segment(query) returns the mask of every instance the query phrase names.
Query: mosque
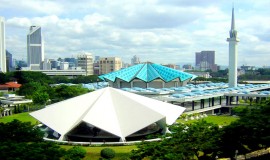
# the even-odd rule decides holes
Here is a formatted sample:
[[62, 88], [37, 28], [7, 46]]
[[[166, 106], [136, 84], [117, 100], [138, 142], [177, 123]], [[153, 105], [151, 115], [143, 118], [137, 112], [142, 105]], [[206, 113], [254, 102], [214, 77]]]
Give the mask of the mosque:
[[[263, 84], [254, 86], [250, 85], [237, 86], [237, 44], [239, 41], [235, 28], [234, 15], [234, 9], [232, 9], [232, 16], [230, 36], [227, 40], [229, 43], [229, 85], [225, 84], [219, 84], [219, 86], [212, 84], [204, 84], [196, 86], [191, 86], [187, 83], [197, 77], [191, 74], [172, 69], [161, 65], [148, 62], [140, 64], [114, 72], [99, 76], [100, 79], [108, 82], [110, 87], [105, 88], [47, 106], [43, 109], [30, 113], [30, 115], [40, 121], [48, 132], [46, 136], [62, 141], [97, 142], [111, 141], [118, 142], [125, 142], [131, 140], [139, 140], [145, 138], [147, 135], [155, 133], [168, 133], [167, 125], [172, 125], [183, 112], [188, 109], [184, 104], [190, 103], [192, 111], [188, 113], [204, 113], [211, 111], [220, 110], [223, 106], [222, 102], [224, 99], [226, 103], [225, 107], [231, 107], [231, 98], [236, 97], [237, 102], [239, 97], [253, 98], [260, 99], [265, 98], [270, 96], [270, 91], [263, 91], [260, 93], [250, 91], [268, 90], [270, 85]], [[162, 96], [158, 100], [125, 91], [117, 88], [136, 88], [163, 88], [179, 89], [178, 91], [183, 92], [188, 89], [186, 93], [167, 95]], [[176, 103], [183, 103], [181, 106], [168, 103], [166, 102]]]

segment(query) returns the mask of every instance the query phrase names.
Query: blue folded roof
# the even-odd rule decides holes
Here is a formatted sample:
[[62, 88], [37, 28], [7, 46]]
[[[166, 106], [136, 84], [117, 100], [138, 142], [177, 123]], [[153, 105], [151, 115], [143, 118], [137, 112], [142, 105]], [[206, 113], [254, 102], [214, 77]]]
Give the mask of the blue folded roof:
[[118, 78], [124, 81], [129, 82], [133, 80], [134, 79], [139, 79], [147, 83], [152, 81], [156, 79], [160, 79], [166, 82], [169, 82], [177, 78], [179, 78], [180, 81], [184, 81], [189, 79], [193, 79], [197, 77], [195, 75], [176, 70], [171, 68], [149, 62], [141, 64], [140, 64], [126, 68], [113, 72], [99, 76], [100, 79], [105, 80], [113, 81], [113, 82]]

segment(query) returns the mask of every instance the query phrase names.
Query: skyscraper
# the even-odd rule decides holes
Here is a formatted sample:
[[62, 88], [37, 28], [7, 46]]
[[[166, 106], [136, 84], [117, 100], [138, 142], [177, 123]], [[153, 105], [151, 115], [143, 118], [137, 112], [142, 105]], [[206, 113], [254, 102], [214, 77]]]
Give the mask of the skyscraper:
[[5, 74], [6, 70], [6, 55], [5, 40], [5, 21], [3, 17], [0, 17], [0, 72], [4, 72]]
[[132, 66], [135, 65], [140, 64], [140, 60], [138, 56], [137, 58], [136, 54], [135, 56], [133, 56], [131, 60], [131, 64]]
[[197, 68], [202, 71], [209, 70], [209, 69], [213, 71], [216, 71], [217, 69], [217, 65], [215, 63], [215, 51], [200, 51], [202, 52], [198, 52], [194, 53], [196, 54], [195, 64], [196, 68]]
[[29, 66], [31, 70], [38, 70], [40, 69], [40, 65], [43, 60], [44, 62], [44, 46], [42, 36], [41, 27], [37, 26], [31, 26], [30, 29], [29, 33], [27, 36], [27, 60], [28, 66]]
[[231, 29], [229, 33], [230, 33], [230, 38], [227, 38], [227, 40], [229, 43], [229, 87], [237, 87], [237, 69], [238, 51], [238, 45], [237, 45], [240, 40], [237, 37], [237, 31], [235, 29], [234, 9], [233, 7], [232, 9], [232, 14], [231, 25]]
[[7, 69], [6, 67], [7, 72], [11, 71], [12, 65], [13, 67], [12, 62], [13, 62], [12, 55], [9, 51], [6, 50], [6, 65]]

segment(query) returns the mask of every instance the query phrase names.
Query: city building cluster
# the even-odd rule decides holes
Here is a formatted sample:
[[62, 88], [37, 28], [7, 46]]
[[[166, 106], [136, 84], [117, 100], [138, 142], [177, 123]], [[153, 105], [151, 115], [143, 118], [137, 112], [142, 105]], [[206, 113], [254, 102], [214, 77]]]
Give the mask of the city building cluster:
[[[45, 58], [44, 47], [45, 49], [41, 26], [31, 26], [27, 35], [27, 61], [13, 59], [12, 54], [6, 49], [5, 42], [5, 21], [4, 17], [0, 17], [0, 72], [6, 72], [14, 70], [40, 71], [50, 76], [61, 75], [66, 76], [97, 75], [101, 75], [139, 64], [142, 62], [138, 56], [134, 55], [131, 59], [130, 63], [124, 63], [120, 57], [110, 57], [96, 56], [89, 52], [84, 52], [76, 53], [76, 55], [71, 57], [60, 57], [57, 59], [51, 59]], [[182, 67], [178, 64], [162, 64], [165, 66], [173, 69], [185, 71], [205, 78], [210, 78], [209, 70], [215, 72], [220, 70], [220, 66], [217, 65], [215, 61], [215, 55], [216, 51], [212, 50], [206, 50], [195, 52], [194, 64], [184, 64]], [[230, 81], [234, 81], [232, 86], [236, 86], [236, 76], [243, 74], [248, 70], [255, 70], [254, 66], [243, 65], [238, 70], [237, 65], [237, 43], [240, 41], [237, 37], [237, 31], [235, 30], [234, 13], [234, 9], [232, 12], [232, 17], [231, 28], [229, 36], [230, 36], [227, 40], [229, 43], [229, 68], [231, 76], [235, 78]]]

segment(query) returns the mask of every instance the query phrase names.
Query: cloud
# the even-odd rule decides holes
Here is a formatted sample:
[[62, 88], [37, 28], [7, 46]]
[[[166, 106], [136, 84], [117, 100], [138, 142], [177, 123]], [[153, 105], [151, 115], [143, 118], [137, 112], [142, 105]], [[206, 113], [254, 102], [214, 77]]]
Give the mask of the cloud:
[[[138, 55], [142, 61], [152, 61], [156, 63], [194, 63], [195, 59], [195, 52], [203, 50], [216, 50], [216, 63], [223, 65], [228, 65], [228, 43], [226, 39], [229, 35], [231, 16], [231, 3], [224, 0], [206, 0], [202, 1], [194, 0], [170, 0], [166, 1], [156, 0], [151, 0], [147, 1], [141, 0], [127, 1], [113, 0], [115, 1], [84, 0], [76, 2], [69, 0], [61, 0], [57, 1], [47, 0], [28, 0], [24, 1], [6, 0], [2, 0], [0, 4], [0, 14], [6, 18], [6, 39], [7, 47], [13, 54], [15, 58], [21, 59], [21, 57], [26, 58], [26, 36], [31, 25], [38, 25], [42, 27], [43, 36], [45, 41], [45, 57], [52, 58], [75, 56], [79, 53], [83, 51], [91, 52], [95, 55], [104, 56], [116, 56], [121, 57], [124, 61], [129, 62], [132, 56]], [[265, 1], [255, 2], [248, 0], [235, 3], [235, 7], [236, 25], [240, 39], [239, 48], [239, 64], [243, 63], [243, 59], [251, 65], [261, 65], [257, 55], [264, 57], [262, 61], [269, 62], [269, 41], [270, 21], [269, 16], [270, 12], [267, 7], [269, 3]]]

